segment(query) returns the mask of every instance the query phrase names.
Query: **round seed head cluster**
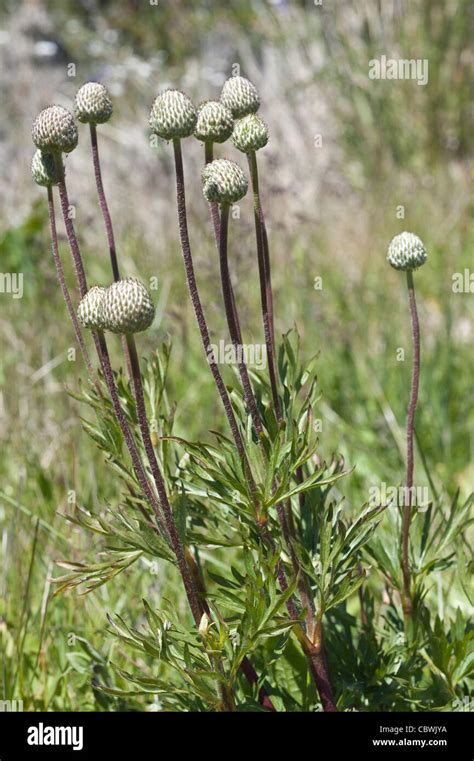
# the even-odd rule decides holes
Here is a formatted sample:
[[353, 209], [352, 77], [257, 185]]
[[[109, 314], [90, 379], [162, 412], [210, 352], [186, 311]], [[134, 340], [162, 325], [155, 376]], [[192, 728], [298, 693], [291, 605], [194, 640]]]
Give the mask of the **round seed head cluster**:
[[208, 141], [210, 142], [223, 143], [230, 137], [233, 127], [233, 120], [232, 113], [221, 103], [217, 101], [208, 101], [203, 103], [198, 107], [197, 116], [197, 121], [194, 134], [197, 139], [204, 142]]
[[196, 125], [197, 117], [196, 111], [190, 99], [181, 91], [169, 89], [159, 94], [152, 105], [149, 121], [150, 126], [154, 133], [160, 137], [167, 140], [187, 137], [193, 134]]
[[218, 159], [209, 163], [203, 168], [202, 173], [203, 192], [206, 199], [210, 202], [229, 204], [235, 203], [245, 196], [248, 188], [248, 182], [246, 177], [241, 168], [235, 162], [225, 159]]
[[268, 141], [268, 132], [267, 127], [263, 120], [257, 114], [251, 113], [236, 122], [232, 135], [232, 141], [236, 149], [247, 154], [254, 152], [265, 146]]
[[106, 327], [110, 331], [117, 334], [136, 333], [146, 330], [153, 322], [155, 310], [149, 291], [140, 281], [133, 277], [129, 277], [122, 280], [115, 282], [107, 288], [103, 301], [103, 311]]
[[228, 79], [224, 84], [219, 101], [231, 111], [234, 118], [241, 118], [250, 113], [256, 112], [260, 105], [260, 101], [258, 93], [254, 85], [246, 78], [239, 76], [235, 76]]
[[34, 153], [31, 166], [31, 170], [34, 181], [39, 185], [46, 187], [49, 187], [58, 184], [59, 179], [53, 154], [44, 153], [38, 149]]
[[423, 265], [427, 259], [427, 252], [423, 243], [419, 237], [412, 233], [408, 232], [403, 232], [393, 238], [388, 248], [387, 259], [391, 266], [398, 270], [408, 271], [417, 269]]
[[83, 123], [102, 124], [109, 120], [113, 111], [113, 106], [107, 90], [105, 86], [99, 83], [93, 82], [87, 82], [78, 90], [75, 100], [75, 113], [78, 120]]
[[77, 146], [78, 138], [78, 133], [76, 124], [72, 114], [66, 109], [61, 106], [53, 105], [42, 110], [35, 119], [32, 129], [32, 139], [37, 148], [46, 153], [56, 153], [60, 152], [69, 153]]
[[85, 295], [80, 302], [77, 311], [77, 316], [80, 323], [84, 328], [93, 330], [97, 329], [102, 330], [106, 329], [106, 322], [104, 317], [103, 306], [104, 297], [107, 289], [101, 286], [93, 286]]

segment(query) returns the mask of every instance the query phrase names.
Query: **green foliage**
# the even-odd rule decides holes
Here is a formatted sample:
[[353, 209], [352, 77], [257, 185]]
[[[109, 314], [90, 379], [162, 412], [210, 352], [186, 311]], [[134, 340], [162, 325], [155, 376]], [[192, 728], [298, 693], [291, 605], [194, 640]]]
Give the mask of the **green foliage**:
[[[348, 473], [337, 459], [328, 465], [319, 459], [315, 426], [320, 398], [314, 374], [315, 361], [301, 366], [297, 336], [285, 336], [278, 361], [284, 390], [285, 425], [276, 427], [266, 377], [252, 374], [267, 433], [260, 442], [247, 431], [248, 458], [257, 480], [252, 491], [229, 439], [217, 433], [217, 444], [189, 442], [173, 435], [174, 408], [168, 403], [166, 389], [170, 351], [167, 343], [154, 355], [145, 372], [148, 407], [151, 417], [159, 423], [156, 448], [169, 479], [171, 502], [184, 544], [192, 549], [209, 605], [198, 631], [181, 622], [170, 599], [164, 599], [159, 609], [144, 600], [145, 628], [132, 626], [123, 615], [112, 615], [108, 620], [124, 654], [135, 652], [157, 664], [157, 672], [114, 665], [115, 674], [129, 686], [117, 687], [100, 682], [99, 692], [121, 698], [154, 696], [162, 710], [220, 710], [223, 689], [234, 692], [237, 710], [260, 710], [255, 684], [251, 689], [241, 674], [243, 659], [250, 658], [260, 669], [260, 678], [279, 710], [313, 710], [318, 708], [318, 697], [309, 681], [308, 665], [298, 657], [298, 631], [307, 611], [300, 605], [296, 619], [287, 611], [287, 602], [297, 594], [301, 580], [282, 541], [275, 507], [285, 501], [293, 516], [295, 531], [292, 551], [305, 578], [317, 621], [324, 620], [329, 657], [341, 708], [356, 710], [437, 710], [465, 696], [473, 669], [471, 631], [459, 608], [453, 630], [444, 631], [439, 616], [432, 625], [426, 601], [433, 584], [430, 579], [448, 571], [461, 551], [469, 524], [472, 497], [461, 505], [457, 495], [445, 509], [443, 496], [413, 516], [412, 553], [416, 612], [415, 625], [406, 632], [398, 596], [402, 589], [400, 562], [400, 513], [393, 504], [349, 510], [339, 493], [339, 483]], [[70, 573], [57, 577], [58, 591], [79, 586], [85, 594], [123, 574], [142, 557], [159, 564], [175, 564], [173, 553], [156, 532], [145, 502], [137, 497], [138, 487], [124, 454], [116, 424], [110, 414], [109, 403], [92, 387], [80, 397], [95, 415], [95, 422], [84, 421], [85, 428], [130, 493], [97, 515], [79, 506], [69, 520], [102, 537], [101, 562], [58, 563]], [[131, 425], [137, 428], [128, 382], [121, 375], [118, 379], [122, 403]], [[236, 386], [231, 399], [244, 427], [247, 421], [242, 398]], [[280, 560], [292, 582], [284, 593], [278, 586]], [[362, 627], [351, 610], [357, 598], [363, 618]], [[263, 518], [266, 540], [255, 519], [257, 513]], [[387, 530], [382, 539], [376, 529], [383, 520]], [[389, 604], [379, 599], [382, 583]]]
[[[452, 299], [451, 273], [470, 267], [474, 233], [471, 198], [459, 170], [472, 151], [467, 44], [467, 2], [416, 0], [392, 17], [390, 5], [368, 2], [355, 19], [342, 2], [318, 9], [308, 1], [280, 11], [258, 2], [173, 3], [137, 10], [135, 3], [54, 6], [56, 37], [80, 64], [101, 26], [118, 34], [121, 55], [157, 56], [172, 66], [165, 74], [175, 81], [190, 60], [208, 66], [205, 45], [210, 27], [229, 41], [222, 68], [251, 48], [257, 65], [272, 46], [294, 41], [308, 59], [298, 87], [285, 90], [288, 101], [316, 76], [328, 89], [345, 174], [363, 193], [357, 199], [344, 195], [337, 208], [322, 206], [319, 224], [309, 231], [303, 219], [281, 244], [276, 238], [285, 215], [269, 228], [281, 325], [298, 320], [305, 350], [301, 353], [296, 329], [280, 339], [278, 362], [284, 422], [277, 423], [265, 372], [250, 372], [264, 431], [261, 441], [254, 436], [236, 375], [224, 372], [256, 485], [252, 489], [224, 425], [184, 303], [183, 277], [165, 236], [160, 252], [179, 317], [167, 308], [166, 320], [182, 332], [173, 355], [167, 341], [142, 360], [142, 376], [154, 449], [165, 479], [179, 535], [208, 606], [198, 628], [191, 619], [172, 549], [160, 534], [132, 467], [102, 378], [98, 388], [77, 379], [79, 363], [60, 362], [38, 383], [31, 375], [74, 344], [51, 264], [43, 201], [34, 204], [22, 223], [6, 226], [0, 241], [3, 272], [23, 272], [26, 290], [22, 301], [2, 302], [1, 443], [9, 455], [0, 461], [1, 489], [0, 650], [2, 699], [23, 699], [27, 710], [221, 710], [230, 692], [239, 711], [262, 711], [258, 688], [264, 688], [278, 711], [322, 710], [301, 644], [310, 613], [322, 630], [339, 710], [382, 711], [472, 710], [474, 664], [472, 628], [472, 483], [473, 365], [468, 340], [459, 337], [473, 317], [469, 293]], [[393, 360], [397, 348], [410, 346], [405, 302], [380, 253], [394, 231], [386, 223], [409, 194], [409, 226], [420, 231], [431, 255], [419, 287], [423, 333], [423, 369], [417, 418], [417, 478], [429, 487], [430, 503], [414, 511], [410, 537], [414, 614], [408, 626], [401, 611], [401, 514], [396, 505], [367, 503], [370, 488], [382, 481], [398, 486], [404, 468], [404, 425], [409, 364]], [[368, 60], [382, 53], [429, 59], [430, 86], [366, 80]], [[133, 392], [124, 371], [115, 373], [121, 404], [145, 463]], [[236, 294], [253, 326], [259, 287], [249, 278], [237, 278]], [[144, 248], [132, 229], [126, 246], [130, 262], [141, 267]], [[216, 301], [215, 278], [197, 277], [211, 315]], [[191, 208], [199, 259], [211, 259], [208, 245], [198, 248], [204, 225]], [[92, 280], [105, 277], [105, 257], [88, 254]], [[314, 67], [312, 40], [326, 49], [322, 70]], [[292, 519], [290, 544], [279, 527], [281, 513]], [[249, 684], [241, 671], [248, 658], [259, 680]], [[118, 341], [110, 346], [114, 368], [123, 364]], [[145, 347], [158, 346], [164, 334], [160, 324]], [[269, 184], [262, 173], [262, 186], [278, 193], [279, 174]], [[320, 273], [325, 288], [315, 295], [311, 280]], [[321, 347], [320, 355], [306, 363], [307, 347]], [[69, 284], [74, 273], [63, 255]], [[75, 390], [60, 394], [64, 380]], [[290, 586], [281, 588], [282, 569]], [[367, 234], [355, 222], [365, 219]]]

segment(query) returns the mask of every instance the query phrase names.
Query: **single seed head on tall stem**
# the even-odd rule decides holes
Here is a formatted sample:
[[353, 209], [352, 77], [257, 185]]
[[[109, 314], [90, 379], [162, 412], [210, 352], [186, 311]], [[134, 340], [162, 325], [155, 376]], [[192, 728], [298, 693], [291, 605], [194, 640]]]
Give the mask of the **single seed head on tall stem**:
[[84, 328], [91, 330], [103, 330], [107, 327], [104, 315], [103, 305], [106, 288], [102, 286], [92, 286], [80, 301], [77, 311], [77, 316], [80, 323]]
[[220, 98], [221, 103], [231, 111], [234, 118], [241, 118], [250, 113], [256, 112], [260, 105], [260, 100], [256, 87], [247, 79], [240, 76], [232, 76], [224, 83]]
[[129, 277], [115, 282], [106, 289], [103, 300], [103, 314], [107, 330], [119, 334], [131, 334], [144, 331], [152, 324], [155, 314], [155, 309], [148, 289], [137, 278]]
[[202, 173], [203, 192], [206, 199], [211, 203], [230, 204], [236, 203], [244, 197], [248, 189], [248, 181], [242, 169], [234, 162], [227, 159], [218, 159], [209, 163], [203, 168]]
[[232, 114], [228, 108], [218, 101], [209, 100], [202, 103], [198, 106], [197, 113], [197, 122], [194, 132], [194, 136], [199, 140], [203, 142], [223, 143], [229, 138], [232, 133], [233, 127], [233, 119]]
[[163, 139], [168, 140], [187, 137], [193, 134], [196, 125], [197, 115], [194, 105], [186, 94], [178, 90], [169, 89], [160, 93], [156, 98], [152, 106], [149, 119], [149, 123], [153, 132]]
[[33, 156], [31, 167], [31, 170], [34, 181], [40, 186], [49, 187], [57, 185], [60, 179], [58, 175], [57, 166], [53, 155], [48, 153], [43, 153], [41, 150], [37, 149]]
[[412, 271], [417, 269], [423, 265], [427, 259], [427, 252], [423, 243], [419, 237], [412, 233], [408, 232], [403, 232], [394, 237], [388, 247], [387, 259], [391, 266], [398, 270], [407, 271]]
[[107, 122], [113, 114], [113, 106], [108, 92], [106, 88], [103, 84], [95, 82], [87, 82], [78, 90], [75, 100], [75, 113], [77, 118], [81, 123], [100, 124]]
[[47, 107], [41, 111], [33, 122], [32, 131], [32, 139], [37, 148], [46, 153], [69, 153], [77, 146], [78, 140], [78, 130], [73, 115], [66, 109], [58, 105], [53, 105]]
[[252, 113], [236, 121], [234, 127], [232, 135], [232, 141], [236, 149], [246, 154], [250, 154], [266, 146], [268, 142], [268, 130], [264, 121], [256, 114]]

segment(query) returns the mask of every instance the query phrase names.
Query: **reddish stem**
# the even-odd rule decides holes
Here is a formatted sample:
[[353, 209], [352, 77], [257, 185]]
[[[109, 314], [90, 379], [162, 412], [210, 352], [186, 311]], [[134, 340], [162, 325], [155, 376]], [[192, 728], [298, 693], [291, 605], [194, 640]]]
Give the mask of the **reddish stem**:
[[[99, 203], [105, 226], [108, 243], [111, 264], [114, 281], [120, 280], [120, 273], [113, 229], [112, 221], [107, 202], [103, 185], [98, 144], [96, 125], [90, 123], [90, 133], [94, 172]], [[132, 371], [130, 355], [126, 339], [122, 336], [122, 346], [127, 366], [128, 376], [132, 378]]]
[[116, 250], [113, 228], [110, 214], [103, 186], [98, 145], [96, 125], [90, 124], [90, 135], [93, 161], [96, 184], [99, 202], [105, 225], [109, 248], [111, 262], [114, 280], [117, 281], [120, 279], [120, 274]]
[[188, 231], [183, 167], [181, 145], [180, 138], [173, 139], [175, 161], [178, 219], [181, 245], [188, 286], [190, 296], [201, 337], [203, 347], [210, 366], [239, 455], [245, 465], [247, 459], [242, 437], [234, 414], [228, 393], [212, 352], [209, 332], [197, 286], [194, 269]]
[[252, 185], [254, 205], [254, 216], [259, 274], [262, 316], [266, 346], [271, 389], [276, 418], [282, 420], [281, 406], [279, 397], [275, 361], [275, 350], [273, 320], [273, 301], [271, 283], [270, 263], [268, 249], [268, 243], [260, 200], [258, 172], [256, 154], [253, 152], [248, 155], [248, 159]]
[[225, 310], [230, 336], [238, 357], [238, 365], [246, 404], [252, 418], [253, 425], [257, 436], [263, 436], [263, 430], [259, 413], [251, 385], [246, 364], [242, 352], [242, 345], [239, 340], [240, 333], [236, 320], [236, 311], [232, 296], [232, 289], [228, 261], [228, 238], [229, 204], [221, 204], [219, 254], [221, 281]]
[[95, 373], [81, 330], [65, 278], [61, 260], [59, 253], [53, 192], [51, 186], [47, 187], [49, 222], [52, 246], [52, 253], [57, 276], [70, 318], [72, 322], [76, 339], [78, 343], [91, 380], [93, 380], [97, 388], [100, 388], [95, 377]]
[[[215, 240], [217, 249], [219, 252], [220, 238], [220, 224], [219, 207], [216, 202], [211, 202], [209, 205], [210, 208]], [[229, 285], [232, 304], [233, 318], [236, 326], [238, 338], [238, 343], [242, 345], [242, 340], [240, 324], [235, 299], [235, 295], [231, 281], [229, 281]], [[213, 143], [208, 140], [205, 144], [205, 163], [207, 164], [213, 161]]]
[[406, 479], [406, 490], [402, 526], [402, 563], [404, 594], [403, 605], [405, 617], [409, 618], [412, 612], [411, 579], [409, 556], [409, 536], [412, 513], [412, 495], [414, 464], [414, 424], [418, 395], [420, 371], [420, 333], [413, 276], [412, 271], [407, 271], [407, 285], [412, 327], [413, 359], [411, 389], [407, 415], [407, 428], [406, 432], [407, 452]]

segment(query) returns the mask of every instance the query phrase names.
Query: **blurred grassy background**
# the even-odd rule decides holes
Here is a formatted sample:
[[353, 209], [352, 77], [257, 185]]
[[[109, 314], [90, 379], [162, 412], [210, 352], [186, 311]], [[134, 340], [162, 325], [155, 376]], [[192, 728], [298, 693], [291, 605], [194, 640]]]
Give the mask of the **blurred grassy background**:
[[[472, 50], [473, 9], [468, 0], [398, 0], [352, 4], [245, 0], [188, 3], [180, 0], [149, 2], [1, 2], [0, 80], [3, 108], [0, 149], [0, 180], [4, 202], [0, 225], [0, 271], [24, 273], [23, 299], [1, 292], [0, 329], [0, 651], [2, 655], [2, 698], [24, 698], [26, 708], [109, 709], [117, 704], [96, 694], [90, 682], [106, 677], [106, 657], [122, 664], [122, 654], [109, 652], [105, 613], [113, 610], [135, 621], [141, 616], [141, 598], [173, 593], [174, 579], [155, 576], [144, 564], [86, 598], [52, 597], [48, 579], [56, 559], [92, 557], [101, 547], [64, 520], [71, 490], [80, 504], [96, 508], [117, 498], [116, 485], [80, 425], [81, 410], [65, 391], [85, 377], [79, 362], [69, 362], [65, 353], [75, 344], [51, 264], [44, 197], [30, 180], [31, 122], [38, 110], [53, 101], [70, 107], [76, 89], [88, 78], [103, 80], [113, 96], [115, 112], [111, 124], [99, 129], [104, 173], [124, 273], [159, 277], [158, 320], [138, 345], [144, 356], [169, 335], [173, 342], [169, 398], [178, 402], [177, 428], [188, 437], [205, 437], [208, 429], [225, 426], [188, 305], [177, 239], [170, 146], [150, 147], [147, 122], [150, 103], [161, 88], [171, 85], [185, 89], [196, 102], [215, 97], [235, 64], [258, 86], [272, 139], [260, 158], [263, 201], [270, 233], [278, 331], [299, 327], [306, 356], [320, 352], [322, 447], [325, 457], [338, 450], [356, 470], [343, 487], [353, 510], [368, 500], [371, 485], [400, 483], [403, 477], [404, 424], [410, 372], [411, 342], [404, 278], [386, 265], [385, 252], [391, 236], [405, 229], [418, 233], [428, 246], [429, 262], [416, 276], [423, 341], [423, 365], [417, 433], [438, 489], [467, 496], [474, 482], [473, 293], [453, 294], [452, 275], [472, 266], [474, 235], [472, 188], [473, 147]], [[206, 206], [200, 190], [201, 145], [189, 139], [184, 146], [194, 255], [206, 310], [215, 337], [225, 337], [217, 264]], [[81, 127], [79, 148], [67, 160], [69, 187], [91, 283], [109, 281], [107, 250], [96, 202], [86, 131]], [[232, 268], [247, 342], [262, 341], [250, 198], [231, 227]], [[368, 60], [382, 56], [429, 60], [429, 83], [424, 88], [413, 81], [370, 81]], [[448, 606], [464, 605], [455, 594], [443, 602]], [[407, 362], [396, 361], [399, 346], [405, 349]], [[426, 483], [419, 457], [417, 483]], [[221, 153], [242, 161], [227, 145]], [[323, 290], [313, 289], [316, 277], [322, 277]], [[69, 254], [62, 238], [65, 263]]]

